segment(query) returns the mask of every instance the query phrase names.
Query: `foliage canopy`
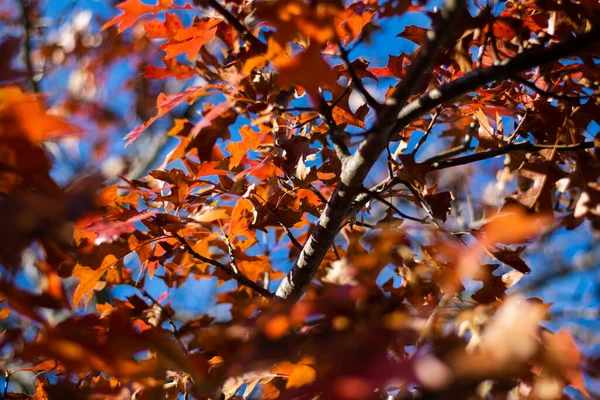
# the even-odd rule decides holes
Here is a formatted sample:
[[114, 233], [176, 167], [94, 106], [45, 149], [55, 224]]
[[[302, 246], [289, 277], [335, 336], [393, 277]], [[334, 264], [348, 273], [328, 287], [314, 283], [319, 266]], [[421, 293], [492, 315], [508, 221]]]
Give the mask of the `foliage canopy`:
[[[1, 353], [5, 377], [4, 398], [66, 399], [93, 398], [129, 399], [200, 398], [326, 399], [489, 398], [557, 399], [593, 395], [586, 384], [600, 373], [597, 360], [583, 352], [568, 329], [548, 329], [551, 301], [531, 294], [554, 274], [569, 275], [576, 264], [571, 259], [549, 275], [537, 274], [535, 261], [566, 231], [590, 236], [600, 228], [599, 92], [600, 5], [594, 0], [480, 2], [405, 0], [247, 0], [125, 1], [117, 4], [110, 20], [98, 22], [89, 12], [74, 13], [75, 1], [53, 19], [66, 23], [55, 32], [44, 24], [44, 2], [5, 0], [2, 33], [0, 72], [0, 249]], [[214, 290], [210, 297], [222, 312], [187, 310], [175, 293]], [[19, 393], [19, 377], [31, 378], [36, 377]], [[125, 135], [121, 134], [133, 119], [140, 123]], [[37, 278], [23, 283], [23, 270]], [[564, 252], [573, 254], [576, 243], [568, 243]]]

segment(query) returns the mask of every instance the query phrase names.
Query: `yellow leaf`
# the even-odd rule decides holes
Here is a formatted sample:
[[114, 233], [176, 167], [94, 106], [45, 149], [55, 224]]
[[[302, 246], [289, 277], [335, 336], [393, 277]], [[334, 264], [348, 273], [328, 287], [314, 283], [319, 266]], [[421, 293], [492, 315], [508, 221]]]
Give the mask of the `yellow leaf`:
[[280, 362], [270, 371], [276, 374], [282, 375], [286, 375], [288, 378], [286, 385], [286, 389], [293, 388], [297, 388], [315, 381], [316, 377], [316, 371], [310, 366], [303, 364], [293, 364], [289, 362]]
[[107, 272], [109, 268], [115, 265], [118, 261], [114, 255], [109, 254], [104, 259], [101, 266], [96, 270], [77, 264], [74, 269], [72, 275], [79, 278], [80, 282], [73, 296], [73, 305], [77, 306], [86, 295], [86, 301], [85, 305], [86, 309], [91, 297], [91, 293], [94, 289], [103, 275]]

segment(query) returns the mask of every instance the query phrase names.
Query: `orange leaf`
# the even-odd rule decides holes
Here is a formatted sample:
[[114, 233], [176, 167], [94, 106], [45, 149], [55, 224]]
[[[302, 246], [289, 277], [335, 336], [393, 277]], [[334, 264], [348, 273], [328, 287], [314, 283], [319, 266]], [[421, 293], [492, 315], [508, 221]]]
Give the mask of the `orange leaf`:
[[196, 70], [190, 66], [178, 63], [175, 59], [162, 59], [166, 66], [165, 68], [153, 66], [147, 66], [144, 71], [144, 77], [158, 80], [163, 79], [171, 78], [172, 77], [178, 80], [185, 80], [190, 78], [196, 75]]
[[6, 308], [2, 308], [1, 310], [0, 308], [0, 319], [5, 319], [9, 316], [12, 311], [10, 309]]
[[486, 245], [494, 245], [498, 243], [512, 244], [516, 243], [520, 243], [538, 234], [551, 222], [551, 218], [533, 214], [528, 214], [518, 207], [505, 207], [497, 217], [480, 229], [485, 233], [484, 241]]
[[569, 332], [564, 328], [555, 333], [544, 331], [544, 336], [551, 359], [558, 365], [561, 370], [562, 374], [567, 381], [569, 385], [580, 391], [584, 396], [589, 397], [582, 373], [579, 368], [582, 361], [583, 357], [575, 341]]
[[237, 202], [233, 210], [229, 227], [228, 234], [231, 238], [236, 235], [240, 234], [248, 228], [254, 220], [255, 211], [252, 203], [249, 199], [240, 198]]
[[281, 338], [286, 334], [288, 330], [290, 325], [289, 320], [285, 315], [279, 315], [273, 318], [272, 318], [265, 324], [264, 331], [265, 335], [272, 340], [276, 340]]
[[248, 126], [242, 126], [239, 131], [243, 141], [237, 142], [232, 142], [227, 145], [227, 150], [231, 153], [230, 168], [234, 168], [239, 165], [243, 158], [249, 150], [255, 150], [261, 142], [261, 140], [267, 132], [265, 131], [255, 132]]
[[315, 381], [316, 377], [316, 371], [310, 366], [303, 364], [294, 364], [287, 362], [281, 362], [270, 371], [274, 373], [289, 376], [286, 385], [286, 389], [297, 388]]
[[171, 58], [184, 52], [188, 57], [190, 61], [194, 61], [196, 56], [202, 47], [216, 37], [217, 26], [222, 21], [215, 19], [208, 23], [204, 22], [198, 25], [179, 30], [173, 38], [173, 39], [161, 47], [167, 54], [167, 58]]
[[117, 258], [113, 255], [109, 254], [104, 259], [101, 266], [96, 270], [77, 264], [73, 270], [72, 276], [79, 278], [79, 284], [73, 296], [73, 305], [77, 306], [85, 296], [86, 300], [85, 306], [86, 308], [91, 298], [91, 293], [94, 289], [104, 274], [113, 266], [118, 262]]
[[125, 136], [126, 141], [126, 146], [128, 146], [135, 141], [140, 134], [159, 118], [166, 114], [177, 106], [182, 104], [187, 101], [191, 103], [201, 96], [209, 94], [213, 86], [210, 85], [206, 86], [193, 86], [186, 89], [185, 91], [170, 95], [160, 94], [157, 99], [157, 104], [158, 112], [156, 116], [151, 118], [147, 121], [134, 129]]
[[81, 132], [80, 128], [73, 126], [58, 116], [47, 114], [42, 98], [38, 94], [24, 93], [18, 86], [9, 86], [4, 88], [0, 88], [0, 140], [8, 140], [12, 138], [26, 138], [31, 144], [38, 144], [46, 140], [77, 134]]
[[320, 46], [317, 44], [311, 44], [303, 53], [289, 58], [280, 58], [274, 61], [275, 67], [279, 70], [279, 74], [277, 78], [277, 84], [293, 86], [297, 85], [301, 86], [310, 94], [313, 99], [318, 99], [318, 87], [334, 88], [337, 80], [336, 75], [328, 64], [321, 56]]
[[136, 23], [139, 18], [146, 14], [155, 13], [168, 9], [172, 4], [172, 0], [159, 0], [159, 5], [149, 5], [141, 3], [139, 0], [126, 0], [126, 1], [116, 6], [122, 13], [106, 23], [102, 26], [102, 30], [106, 29], [114, 25], [118, 25], [118, 31], [119, 33], [132, 26]]

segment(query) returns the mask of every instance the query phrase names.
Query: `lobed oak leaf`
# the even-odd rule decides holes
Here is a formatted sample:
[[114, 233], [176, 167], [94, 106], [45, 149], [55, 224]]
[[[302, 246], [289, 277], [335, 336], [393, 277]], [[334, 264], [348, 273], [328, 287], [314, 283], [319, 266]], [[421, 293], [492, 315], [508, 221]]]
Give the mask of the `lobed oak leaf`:
[[[378, 81], [377, 76], [368, 68], [371, 63], [364, 58], [360, 57], [355, 60], [351, 62], [350, 66], [354, 71], [357, 77], [361, 79], [369, 78]], [[351, 75], [348, 69], [342, 64], [334, 67], [333, 70], [341, 76], [351, 79]]]
[[522, 254], [525, 250], [525, 246], [521, 246], [515, 249], [504, 248], [492, 251], [491, 255], [499, 261], [507, 265], [524, 274], [527, 274], [531, 272], [531, 270], [522, 258]]
[[198, 71], [190, 66], [178, 63], [175, 59], [169, 58], [164, 58], [163, 61], [166, 67], [164, 68], [153, 66], [147, 66], [144, 71], [144, 77], [147, 78], [161, 80], [161, 79], [174, 78], [178, 80], [187, 80], [197, 75]]
[[376, 9], [366, 8], [364, 3], [355, 3], [348, 7], [347, 7], [341, 12], [337, 14], [335, 19], [337, 35], [343, 45], [347, 45], [358, 39], [365, 30], [365, 26], [371, 22], [376, 14]]
[[546, 345], [546, 354], [550, 362], [560, 368], [561, 373], [569, 385], [575, 388], [585, 396], [588, 397], [589, 393], [586, 387], [584, 377], [580, 369], [580, 365], [583, 359], [583, 356], [574, 339], [571, 334], [564, 328], [555, 333], [547, 331], [543, 331], [543, 339]]
[[451, 204], [454, 199], [454, 197], [451, 192], [440, 192], [438, 193], [427, 194], [423, 197], [426, 202], [430, 207], [434, 218], [439, 219], [445, 222], [447, 218], [447, 216], [451, 211]]
[[104, 30], [114, 25], [117, 25], [119, 33], [134, 25], [138, 19], [147, 14], [153, 14], [168, 9], [172, 4], [172, 0], [159, 0], [158, 5], [148, 5], [143, 3], [139, 0], [127, 0], [116, 6], [122, 13], [104, 24], [101, 29]]
[[264, 1], [256, 3], [256, 8], [255, 15], [259, 18], [267, 21], [268, 25], [277, 29], [273, 37], [282, 45], [293, 40], [300, 34], [311, 39], [311, 41], [322, 44], [334, 38], [335, 34], [335, 24], [334, 19], [344, 8], [342, 2], [338, 0], [334, 0], [320, 3], [318, 7], [314, 7], [309, 3], [302, 0], [277, 0], [273, 2]]
[[508, 288], [504, 281], [502, 276], [493, 275], [493, 272], [498, 268], [498, 264], [484, 264], [479, 267], [473, 277], [474, 280], [480, 281], [483, 283], [483, 287], [477, 291], [472, 295], [472, 299], [480, 303], [486, 304], [495, 302], [504, 298], [505, 292]]
[[224, 220], [229, 218], [229, 214], [227, 210], [223, 208], [207, 207], [203, 207], [203, 208], [190, 214], [190, 218], [197, 222], [212, 222], [218, 220]]
[[231, 215], [231, 218], [228, 229], [228, 236], [233, 237], [246, 231], [250, 225], [252, 225], [256, 219], [257, 213], [252, 202], [248, 199], [240, 198], [236, 203]]
[[77, 264], [73, 270], [72, 276], [79, 278], [79, 283], [73, 295], [73, 305], [76, 306], [85, 298], [85, 307], [87, 308], [89, 302], [93, 291], [97, 286], [99, 284], [100, 280], [108, 270], [116, 265], [120, 260], [110, 253], [103, 260], [101, 265], [95, 270], [94, 269]]
[[281, 58], [274, 61], [274, 66], [278, 69], [279, 73], [276, 79], [278, 84], [289, 86], [302, 86], [315, 102], [319, 100], [318, 90], [320, 87], [327, 88], [334, 88], [337, 80], [337, 76], [326, 61], [321, 56], [320, 45], [313, 43], [302, 53], [285, 59]]
[[139, 194], [135, 192], [130, 192], [125, 195], [119, 195], [119, 187], [117, 183], [113, 185], [106, 186], [101, 189], [99, 196], [97, 198], [97, 203], [101, 206], [110, 207], [120, 209], [125, 206], [128, 205], [136, 207], [139, 201]]
[[96, 237], [94, 243], [98, 245], [106, 242], [109, 243], [119, 238], [122, 234], [135, 232], [134, 223], [147, 219], [158, 213], [158, 210], [152, 210], [147, 212], [131, 217], [124, 221], [106, 220], [97, 221], [82, 229], [85, 232], [92, 232], [96, 234]]
[[346, 124], [357, 126], [361, 128], [365, 129], [365, 125], [364, 118], [368, 114], [369, 108], [366, 104], [364, 104], [358, 108], [355, 113], [350, 112], [339, 106], [335, 106], [332, 111], [332, 116], [334, 120], [337, 125]]
[[213, 106], [208, 107], [206, 112], [201, 120], [191, 129], [190, 134], [190, 138], [195, 139], [201, 131], [205, 128], [209, 127], [215, 120], [223, 115], [226, 111], [230, 109], [232, 102], [230, 101], [225, 101], [213, 107]]
[[404, 68], [405, 61], [408, 61], [406, 55], [403, 53], [397, 56], [392, 55], [388, 56], [388, 62], [386, 67], [373, 67], [368, 69], [374, 76], [379, 77], [391, 77], [400, 78], [404, 77], [405, 73]]
[[404, 28], [402, 32], [396, 35], [397, 37], [401, 37], [410, 41], [420, 46], [425, 42], [427, 38], [427, 34], [428, 30], [424, 28], [413, 25], [409, 25]]
[[242, 126], [239, 130], [242, 140], [239, 142], [232, 142], [228, 143], [226, 148], [231, 154], [229, 165], [230, 169], [237, 167], [249, 150], [256, 150], [262, 139], [269, 131], [266, 129], [262, 129], [258, 132], [253, 131], [250, 126]]
[[164, 22], [155, 19], [144, 24], [144, 29], [146, 30], [148, 38], [162, 38], [167, 39], [172, 37], [176, 35], [178, 31], [184, 28], [182, 23], [177, 15], [173, 13], [166, 13]]
[[128, 146], [134, 142], [140, 134], [159, 118], [171, 111], [174, 108], [186, 102], [192, 103], [199, 97], [210, 94], [214, 86], [212, 85], [207, 85], [205, 86], [192, 86], [186, 89], [185, 91], [170, 95], [160, 94], [157, 99], [157, 106], [158, 112], [156, 116], [151, 118], [147, 121], [137, 127], [126, 135], [124, 139], [127, 140], [125, 146]]
[[508, 206], [503, 208], [497, 216], [488, 223], [481, 227], [480, 231], [483, 235], [483, 240], [487, 246], [499, 243], [509, 244], [524, 243], [530, 238], [542, 232], [551, 222], [552, 218], [548, 216], [527, 213], [522, 207]]
[[193, 62], [203, 46], [213, 40], [217, 31], [217, 25], [222, 21], [216, 19], [206, 22], [202, 22], [194, 26], [178, 30], [174, 36], [166, 43], [160, 47], [166, 52], [166, 58], [169, 59], [183, 53], [187, 55], [188, 59]]

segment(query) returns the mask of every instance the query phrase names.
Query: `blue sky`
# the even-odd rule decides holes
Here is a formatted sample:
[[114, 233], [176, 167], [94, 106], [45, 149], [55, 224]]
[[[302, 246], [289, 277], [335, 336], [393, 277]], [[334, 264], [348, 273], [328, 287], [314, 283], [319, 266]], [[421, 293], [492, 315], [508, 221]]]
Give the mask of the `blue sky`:
[[[562, 260], [567, 263], [576, 263], [578, 257], [597, 243], [590, 228], [586, 225], [573, 232], [559, 231], [541, 251], [526, 256], [534, 272], [523, 280], [524, 284], [542, 274], [556, 262]], [[374, 36], [370, 44], [361, 44], [351, 53], [351, 57], [366, 56], [376, 68], [386, 66], [389, 55], [398, 55], [403, 52], [411, 53], [416, 45], [396, 36], [407, 25], [428, 26], [428, 19], [418, 14], [410, 13], [402, 17], [387, 20]], [[553, 309], [583, 308], [596, 309], [598, 305], [598, 276], [596, 272], [583, 271], [554, 281], [542, 290], [533, 293], [555, 303]], [[133, 104], [131, 95], [121, 90], [125, 81], [137, 73], [128, 63], [124, 62], [114, 66], [109, 80], [102, 89], [102, 96], [110, 101], [111, 108], [125, 118], [128, 126], [115, 133], [111, 145], [114, 154], [126, 154], [131, 151], [143, 153], [146, 142], [142, 138], [136, 145], [126, 149], [121, 139], [130, 130], [143, 121], [137, 120], [131, 110]], [[66, 24], [73, 16], [91, 13], [90, 26], [91, 32], [98, 32], [102, 23], [118, 13], [107, 2], [92, 0], [70, 1], [49, 1], [42, 2], [43, 13], [49, 22], [47, 29], [49, 35], [60, 35], [61, 27], [54, 23], [63, 16]], [[207, 312], [220, 317], [226, 317], [226, 310], [213, 304], [215, 293], [232, 289], [236, 284], [232, 281], [218, 288], [215, 279], [198, 281], [190, 279], [184, 287], [169, 292], [175, 308], [182, 307], [186, 312], [193, 313]], [[41, 81], [41, 88], [49, 94], [51, 100], [60, 100], [60, 92], [68, 83], [70, 68], [65, 68], [58, 73]], [[472, 195], [480, 199], [487, 184], [495, 180], [494, 172], [501, 168], [503, 160], [499, 158], [483, 162], [483, 169], [490, 172], [479, 175]], [[53, 176], [60, 182], [67, 182], [78, 171], [67, 158], [60, 159], [60, 155], [65, 153], [59, 152]], [[375, 98], [382, 99], [385, 92], [396, 81], [382, 78], [378, 83], [369, 80], [367, 86]], [[167, 289], [160, 279], [155, 279], [148, 283], [148, 290], [157, 297]], [[421, 158], [435, 154], [441, 142], [432, 140], [419, 152]], [[576, 322], [585, 328], [596, 329], [600, 327], [596, 319], [572, 318], [568, 322]], [[150, 137], [152, 131], [160, 133], [169, 128], [167, 121], [157, 122], [145, 135]], [[370, 176], [371, 183], [378, 181], [386, 171], [381, 162]], [[133, 288], [117, 287], [112, 293], [120, 297], [134, 293]], [[0, 7], [1, 12], [15, 8], [15, 0], [5, 0]], [[236, 128], [245, 122], [241, 120], [231, 128], [232, 140], [239, 140]], [[130, 268], [137, 269], [135, 256], [131, 255], [125, 260]], [[562, 318], [548, 325], [555, 329], [567, 323]], [[170, 88], [174, 91], [181, 90], [190, 82], [173, 84]], [[157, 164], [161, 163], [164, 156], [173, 147], [170, 143], [158, 158]], [[292, 266], [288, 263], [280, 261], [278, 265], [285, 272]], [[80, 150], [83, 159], [90, 148], [81, 143]], [[408, 145], [410, 149], [419, 138], [417, 133]], [[183, 20], [191, 18], [186, 12], [178, 12]], [[283, 254], [275, 252], [273, 257], [280, 259]], [[155, 65], [160, 65], [160, 58], [156, 57]], [[387, 271], [382, 274], [381, 280], [386, 278]], [[335, 64], [339, 64], [340, 60], [331, 60]], [[408, 212], [417, 212], [409, 207]], [[266, 240], [272, 240], [271, 233]], [[23, 283], [28, 280], [23, 276]], [[591, 134], [596, 131], [595, 126]]]

